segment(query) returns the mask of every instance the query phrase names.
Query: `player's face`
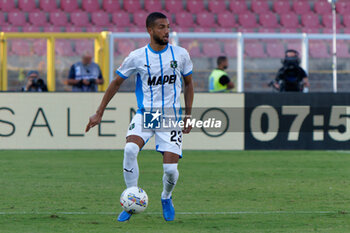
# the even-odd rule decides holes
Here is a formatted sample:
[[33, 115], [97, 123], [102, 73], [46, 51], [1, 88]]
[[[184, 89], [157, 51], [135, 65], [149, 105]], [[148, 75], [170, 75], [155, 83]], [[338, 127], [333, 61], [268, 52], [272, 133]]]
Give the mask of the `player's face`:
[[149, 31], [150, 34], [153, 39], [157, 44], [162, 45], [167, 45], [169, 41], [169, 34], [170, 30], [169, 23], [168, 19], [157, 19], [154, 24], [154, 25]]

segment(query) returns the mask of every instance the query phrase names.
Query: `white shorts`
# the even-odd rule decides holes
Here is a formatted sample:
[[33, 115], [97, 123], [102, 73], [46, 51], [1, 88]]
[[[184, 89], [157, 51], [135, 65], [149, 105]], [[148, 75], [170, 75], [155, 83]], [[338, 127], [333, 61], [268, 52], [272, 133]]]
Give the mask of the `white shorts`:
[[180, 158], [182, 158], [182, 130], [178, 127], [174, 128], [170, 128], [165, 131], [164, 129], [145, 129], [143, 122], [143, 114], [136, 114], [129, 125], [127, 136], [136, 135], [142, 138], [146, 144], [151, 137], [155, 134], [156, 151], [163, 153], [166, 152], [171, 152], [179, 155]]

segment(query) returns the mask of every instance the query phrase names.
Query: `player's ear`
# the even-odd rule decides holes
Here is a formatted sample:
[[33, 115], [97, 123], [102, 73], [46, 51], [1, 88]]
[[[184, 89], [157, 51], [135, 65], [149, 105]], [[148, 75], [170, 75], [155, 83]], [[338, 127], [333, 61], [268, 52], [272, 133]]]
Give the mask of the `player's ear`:
[[147, 27], [147, 31], [150, 35], [152, 31], [152, 27]]

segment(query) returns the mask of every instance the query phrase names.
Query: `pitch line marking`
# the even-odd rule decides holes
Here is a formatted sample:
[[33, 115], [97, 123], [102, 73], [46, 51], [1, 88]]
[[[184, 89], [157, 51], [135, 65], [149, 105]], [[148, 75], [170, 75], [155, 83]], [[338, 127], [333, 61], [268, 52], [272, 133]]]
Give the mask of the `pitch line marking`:
[[[175, 214], [182, 215], [263, 215], [284, 214], [347, 214], [350, 212], [346, 211], [260, 211], [262, 212], [256, 211], [230, 211], [226, 212], [178, 212]], [[0, 212], [0, 215], [50, 215], [54, 214], [63, 215], [116, 215], [119, 213], [113, 212], [64, 212], [60, 211], [56, 212], [34, 212], [36, 211], [30, 212], [23, 211], [21, 212]], [[150, 215], [156, 215], [163, 214], [160, 212], [146, 212], [143, 214]]]
[[350, 150], [327, 150], [327, 152], [344, 153], [342, 154], [350, 154]]

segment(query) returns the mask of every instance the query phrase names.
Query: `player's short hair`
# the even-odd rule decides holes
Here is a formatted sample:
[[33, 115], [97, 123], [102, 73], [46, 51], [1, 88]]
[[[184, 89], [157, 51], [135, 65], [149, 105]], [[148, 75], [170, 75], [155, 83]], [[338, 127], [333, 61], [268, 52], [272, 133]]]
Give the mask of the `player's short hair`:
[[168, 17], [162, 13], [158, 12], [154, 12], [149, 14], [146, 20], [146, 25], [147, 29], [149, 27], [153, 27], [154, 23], [157, 19], [165, 19]]
[[227, 60], [227, 57], [225, 56], [219, 56], [217, 59], [217, 65], [219, 65], [223, 62]]

